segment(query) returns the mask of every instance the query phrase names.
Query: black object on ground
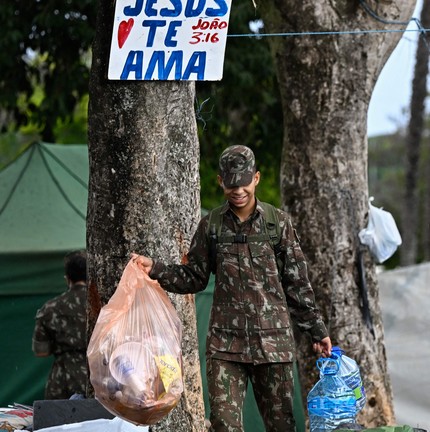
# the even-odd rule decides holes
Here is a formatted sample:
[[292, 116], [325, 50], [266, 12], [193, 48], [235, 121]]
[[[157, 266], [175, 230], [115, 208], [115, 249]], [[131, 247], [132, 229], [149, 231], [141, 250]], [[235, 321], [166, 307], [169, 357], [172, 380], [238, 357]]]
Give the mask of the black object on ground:
[[42, 400], [34, 401], [33, 408], [33, 430], [35, 431], [39, 429], [73, 423], [77, 423], [91, 420], [102, 419], [113, 419], [115, 416], [104, 408], [96, 399], [82, 399], [72, 400]]

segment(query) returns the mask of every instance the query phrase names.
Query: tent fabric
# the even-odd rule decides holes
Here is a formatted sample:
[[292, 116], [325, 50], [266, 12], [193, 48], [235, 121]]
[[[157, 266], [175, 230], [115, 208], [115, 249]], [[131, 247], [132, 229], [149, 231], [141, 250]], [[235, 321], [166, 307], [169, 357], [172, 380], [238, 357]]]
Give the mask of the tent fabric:
[[44, 387], [53, 361], [53, 357], [39, 358], [35, 357], [31, 348], [35, 313], [52, 295], [35, 294], [37, 295], [0, 296], [0, 333], [2, 341], [0, 363], [0, 380], [1, 384], [0, 397], [0, 407], [6, 407], [16, 402], [21, 404], [32, 405], [34, 400], [44, 399]]
[[63, 257], [70, 250], [84, 249], [86, 244], [86, 224], [87, 190], [89, 167], [87, 145], [62, 145], [43, 143], [34, 143], [14, 161], [0, 172], [0, 333], [2, 337], [2, 354], [0, 358], [0, 380], [2, 387], [0, 394], [0, 406], [7, 406], [14, 402], [31, 405], [34, 400], [43, 399], [45, 384], [52, 364], [53, 358], [36, 358], [30, 349], [36, 311], [48, 300], [65, 290]]
[[34, 143], [16, 160], [0, 172], [0, 254], [40, 253], [57, 251], [62, 252], [81, 248], [85, 243], [85, 225], [89, 168], [87, 145], [56, 145], [44, 143]]
[[86, 145], [58, 145], [43, 143], [34, 143], [12, 163], [0, 172], [0, 295], [8, 295], [46, 293], [59, 293], [64, 289], [63, 278], [63, 257], [67, 251], [86, 248], [86, 228], [87, 188], [89, 172], [88, 149]]
[[[11, 254], [12, 255], [0, 254], [0, 302], [2, 296], [11, 295], [26, 295], [47, 294], [56, 295], [64, 291], [65, 287], [64, 274], [64, 266], [63, 261], [64, 253], [35, 253]], [[84, 244], [78, 249], [82, 249], [86, 246]]]

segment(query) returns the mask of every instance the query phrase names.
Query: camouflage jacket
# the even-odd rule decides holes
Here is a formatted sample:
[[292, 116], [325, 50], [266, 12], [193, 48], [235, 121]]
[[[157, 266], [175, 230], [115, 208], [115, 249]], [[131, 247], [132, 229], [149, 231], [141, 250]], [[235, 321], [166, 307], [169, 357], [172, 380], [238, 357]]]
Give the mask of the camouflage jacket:
[[[207, 355], [226, 360], [258, 364], [273, 362], [292, 362], [295, 358], [295, 350], [291, 318], [301, 330], [309, 332], [315, 342], [329, 335], [315, 305], [314, 294], [308, 279], [306, 262], [290, 220], [286, 213], [277, 208], [282, 235], [280, 248], [284, 255], [284, 265], [281, 276], [279, 274], [275, 254], [269, 242], [217, 244], [217, 267], [215, 277], [215, 286], [206, 349]], [[195, 293], [205, 289], [210, 275], [209, 254], [209, 242], [207, 236], [208, 215], [200, 221], [192, 241], [185, 265], [167, 265], [155, 260], [150, 276], [158, 280], [165, 290], [176, 293]], [[236, 234], [258, 235], [265, 233], [264, 210], [257, 199], [256, 209], [249, 219], [243, 222], [231, 211], [227, 202], [223, 210], [222, 236], [228, 236]]]
[[87, 372], [86, 363], [86, 285], [74, 285], [62, 294], [46, 302], [37, 312], [35, 319], [36, 320], [33, 335], [32, 347], [35, 354], [49, 354], [54, 356], [55, 358], [47, 384], [45, 394], [45, 399], [67, 399], [75, 393], [85, 393]]

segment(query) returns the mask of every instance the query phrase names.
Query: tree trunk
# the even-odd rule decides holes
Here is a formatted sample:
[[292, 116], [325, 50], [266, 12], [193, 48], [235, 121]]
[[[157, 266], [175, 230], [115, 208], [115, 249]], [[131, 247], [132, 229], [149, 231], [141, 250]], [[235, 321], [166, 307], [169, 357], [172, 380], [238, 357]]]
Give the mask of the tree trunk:
[[423, 244], [423, 262], [430, 261], [430, 168], [429, 170], [430, 162], [430, 140], [428, 137], [425, 141], [426, 145], [425, 157], [423, 158], [424, 174], [424, 178], [425, 184], [424, 188], [423, 201], [423, 224], [422, 222], [423, 230], [422, 234]]
[[[200, 216], [199, 181], [199, 151], [194, 111], [194, 82], [124, 82], [107, 80], [107, 68], [114, 11], [114, 2], [100, 2], [96, 33], [93, 49], [93, 61], [90, 80], [89, 141], [90, 169], [87, 240], [89, 275], [89, 293], [88, 326], [91, 335], [100, 307], [107, 303], [118, 283], [130, 253], [134, 251], [178, 264], [186, 253]], [[199, 362], [194, 297], [190, 296], [170, 296], [183, 323], [184, 393], [178, 406], [160, 423], [150, 427], [150, 431], [204, 431], [204, 411]]]
[[[406, 138], [406, 155], [405, 190], [403, 214], [402, 219], [402, 232], [401, 265], [405, 266], [417, 263], [418, 247], [419, 219], [419, 173], [421, 146], [424, 125], [425, 109], [425, 100], [427, 96], [427, 78], [429, 70], [429, 50], [430, 36], [427, 32], [419, 36], [417, 48], [410, 109], [410, 117], [408, 131]], [[430, 25], [430, 2], [424, 0], [421, 15], [421, 24], [426, 30]]]
[[[283, 206], [291, 214], [309, 262], [310, 276], [318, 304], [327, 323], [333, 343], [343, 348], [348, 356], [355, 359], [360, 366], [367, 395], [367, 405], [357, 417], [367, 428], [395, 422], [390, 381], [388, 374], [375, 268], [368, 253], [365, 254], [365, 277], [370, 308], [370, 320], [366, 323], [363, 317], [366, 303], [360, 278], [359, 267], [360, 248], [358, 233], [367, 223], [368, 202], [366, 117], [371, 94], [381, 69], [400, 38], [400, 32], [344, 35], [313, 35], [297, 37], [274, 37], [269, 39], [276, 66], [284, 112], [284, 137], [281, 167], [281, 185]], [[258, 2], [268, 33], [305, 32], [380, 29], [389, 27], [372, 18], [357, 2], [348, 1], [278, 0], [266, 0]], [[304, 399], [317, 378], [316, 358], [308, 338], [298, 335], [297, 339], [300, 375]], [[415, 1], [368, 2], [378, 15], [387, 20], [408, 21], [413, 10]]]

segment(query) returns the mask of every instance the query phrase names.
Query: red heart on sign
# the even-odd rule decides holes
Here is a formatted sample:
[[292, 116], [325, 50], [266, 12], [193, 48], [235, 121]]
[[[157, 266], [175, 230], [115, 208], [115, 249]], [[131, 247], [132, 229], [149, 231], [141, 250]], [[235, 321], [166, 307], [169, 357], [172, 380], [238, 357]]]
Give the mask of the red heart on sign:
[[119, 26], [118, 33], [118, 42], [119, 48], [123, 48], [122, 47], [127, 39], [132, 28], [133, 28], [134, 22], [133, 18], [131, 18], [127, 21], [122, 21]]

